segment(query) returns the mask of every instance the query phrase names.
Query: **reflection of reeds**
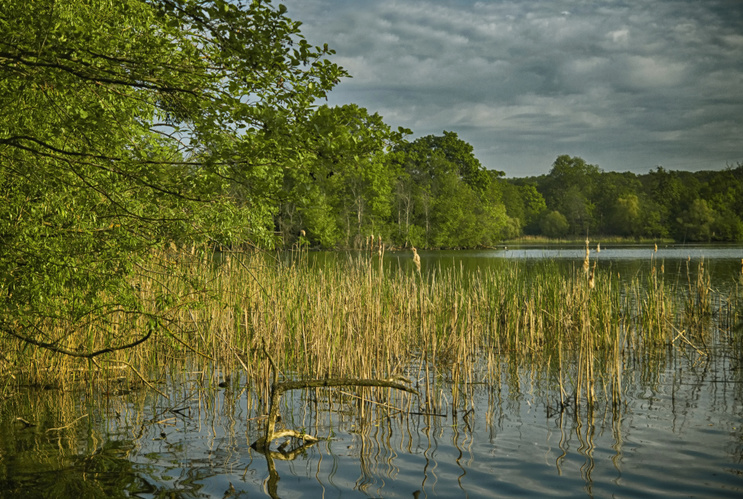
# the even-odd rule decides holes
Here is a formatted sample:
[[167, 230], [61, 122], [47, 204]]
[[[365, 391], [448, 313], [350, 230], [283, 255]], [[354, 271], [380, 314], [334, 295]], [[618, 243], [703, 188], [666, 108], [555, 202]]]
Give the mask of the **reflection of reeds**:
[[[64, 337], [65, 345], [104, 344], [124, 330], [133, 335], [152, 329], [153, 337], [135, 349], [104, 354], [94, 363], [52, 354], [42, 349], [4, 345], [6, 385], [14, 374], [27, 381], [62, 384], [74, 378], [99, 376], [113, 368], [127, 367], [132, 382], [139, 381], [138, 373], [150, 373], [154, 366], [171, 369], [174, 375], [188, 366], [197, 367], [214, 386], [229, 372], [236, 372], [260, 388], [265, 398], [271, 381], [261, 350], [264, 343], [284, 377], [316, 378], [329, 377], [384, 378], [402, 373], [417, 379], [428, 412], [439, 412], [445, 403], [466, 410], [468, 389], [475, 383], [500, 381], [502, 358], [515, 363], [540, 363], [554, 372], [565, 400], [593, 402], [603, 390], [615, 405], [621, 402], [623, 361], [669, 345], [688, 321], [710, 313], [710, 290], [704, 265], [699, 264], [697, 276], [690, 272], [688, 294], [695, 299], [677, 299], [677, 290], [665, 287], [663, 272], [652, 271], [646, 284], [636, 280], [626, 286], [593, 264], [587, 279], [572, 279], [549, 262], [527, 268], [517, 263], [466, 273], [463, 269], [433, 270], [426, 274], [393, 270], [371, 261], [385, 257], [382, 243], [369, 241], [369, 250], [352, 259], [310, 264], [305, 249], [298, 247], [284, 263], [264, 254], [216, 254], [203, 251], [169, 251], [153, 255], [134, 283], [144, 308], [139, 313], [113, 312], [105, 328], [91, 320], [70, 331], [46, 330], [48, 337]], [[728, 316], [739, 317], [738, 312], [729, 308]]]

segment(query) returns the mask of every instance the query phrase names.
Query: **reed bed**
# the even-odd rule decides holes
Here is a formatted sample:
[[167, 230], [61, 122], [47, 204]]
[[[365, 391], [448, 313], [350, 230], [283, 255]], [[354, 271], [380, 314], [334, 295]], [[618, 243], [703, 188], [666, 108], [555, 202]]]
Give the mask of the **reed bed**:
[[[467, 411], [473, 385], [483, 383], [501, 384], [505, 366], [544, 366], [560, 392], [560, 405], [597, 402], [600, 398], [618, 406], [622, 400], [623, 372], [627, 362], [662, 363], [668, 348], [691, 349], [703, 356], [714, 331], [722, 331], [740, 346], [741, 294], [737, 286], [725, 297], [711, 289], [703, 263], [688, 266], [684, 287], [667, 285], [662, 264], [655, 262], [651, 274], [626, 283], [591, 264], [588, 250], [584, 266], [567, 275], [551, 262], [528, 267], [515, 262], [503, 268], [465, 272], [462, 268], [436, 269], [422, 274], [413, 261], [396, 267], [381, 265], [386, 256], [382, 245], [372, 240], [365, 251], [330, 262], [310, 263], [307, 251], [300, 248], [279, 257], [258, 252], [246, 253], [172, 248], [153, 254], [131, 281], [143, 306], [138, 315], [114, 311], [103, 326], [92, 321], [64, 337], [69, 344], [110, 345], [113, 338], [137, 337], [150, 330], [153, 336], [135, 348], [110, 352], [90, 360], [71, 358], [3, 338], [6, 365], [1, 375], [5, 392], [22, 383], [47, 384], [63, 387], [80, 380], [100, 380], [119, 390], [148, 385], [157, 391], [156, 375], [198, 372], [206, 387], [237, 379], [266, 395], [272, 378], [266, 352], [273, 357], [283, 378], [389, 378], [400, 375], [408, 377], [422, 394], [421, 409], [434, 414], [446, 406]], [[390, 390], [376, 390], [376, 398], [394, 397]], [[364, 388], [354, 393], [363, 400], [371, 389]]]

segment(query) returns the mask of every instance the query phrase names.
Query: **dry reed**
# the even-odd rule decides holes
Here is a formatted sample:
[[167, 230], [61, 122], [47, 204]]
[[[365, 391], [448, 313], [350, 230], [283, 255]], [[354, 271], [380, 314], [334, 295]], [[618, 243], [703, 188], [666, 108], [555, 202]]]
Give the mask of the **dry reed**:
[[[414, 272], [404, 266], [384, 266], [384, 244], [370, 237], [365, 251], [345, 259], [311, 263], [303, 246], [281, 257], [257, 253], [218, 253], [190, 248], [155, 253], [134, 281], [144, 308], [138, 316], [121, 313], [104, 328], [92, 322], [76, 329], [78, 337], [69, 338], [70, 343], [105, 344], [118, 327], [139, 331], [155, 330], [149, 341], [135, 349], [106, 353], [95, 363], [72, 359], [30, 346], [6, 348], [5, 386], [11, 386], [10, 378], [62, 386], [74, 379], [108, 378], [126, 368], [130, 384], [152, 375], [154, 365], [175, 375], [186, 369], [202, 371], [211, 386], [235, 372], [265, 396], [270, 383], [270, 370], [262, 352], [263, 345], [271, 353], [284, 379], [336, 377], [381, 378], [403, 375], [416, 379], [426, 412], [439, 412], [447, 399], [454, 409], [467, 409], [467, 393], [475, 383], [500, 383], [502, 360], [515, 365], [542, 365], [555, 374], [562, 400], [593, 404], [603, 391], [615, 406], [621, 402], [624, 364], [635, 358], [654, 359], [653, 351], [671, 345], [703, 347], [703, 342], [684, 333], [682, 345], [679, 332], [712, 316], [711, 291], [703, 262], [695, 272], [689, 267], [686, 297], [680, 300], [676, 289], [667, 290], [662, 271], [653, 270], [646, 283], [622, 284], [616, 277], [590, 266], [588, 244], [584, 266], [586, 273], [579, 280], [564, 275], [549, 262], [532, 269], [514, 263], [502, 269], [483, 269], [468, 274], [461, 268], [435, 269], [422, 275], [419, 258], [413, 260]], [[727, 315], [734, 323], [740, 316], [738, 299], [727, 301]], [[356, 390], [361, 402], [368, 400], [369, 388]], [[375, 397], [409, 397], [377, 390]]]

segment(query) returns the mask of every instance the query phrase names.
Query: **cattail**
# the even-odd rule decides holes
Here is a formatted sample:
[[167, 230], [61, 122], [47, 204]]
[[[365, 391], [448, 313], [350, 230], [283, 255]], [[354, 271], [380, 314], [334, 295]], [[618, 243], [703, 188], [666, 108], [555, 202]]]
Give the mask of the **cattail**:
[[384, 246], [382, 242], [382, 238], [380, 234], [378, 239], [379, 245], [378, 251], [379, 261], [379, 271], [380, 277], [383, 273], [383, 264], [384, 258], [383, 260], [384, 252]]
[[654, 246], [654, 252], [657, 252], [658, 250], [657, 243], [655, 243]]
[[594, 262], [593, 267], [591, 271], [588, 283], [590, 289], [594, 289], [595, 285], [595, 276], [596, 262]]
[[413, 261], [416, 267], [417, 272], [420, 274], [421, 272], [421, 263], [420, 256], [419, 256], [415, 247], [412, 247], [413, 255]]

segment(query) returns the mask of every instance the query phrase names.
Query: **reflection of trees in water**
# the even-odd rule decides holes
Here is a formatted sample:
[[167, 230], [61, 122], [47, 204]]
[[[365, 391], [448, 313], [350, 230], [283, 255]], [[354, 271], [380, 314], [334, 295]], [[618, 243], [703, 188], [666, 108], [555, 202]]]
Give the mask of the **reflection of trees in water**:
[[98, 423], [101, 417], [99, 401], [92, 401], [84, 394], [70, 394], [54, 390], [30, 389], [15, 394], [0, 405], [0, 490], [5, 497], [122, 497], [129, 494], [150, 493], [152, 489], [146, 481], [140, 477], [129, 457], [134, 445], [131, 439], [107, 439]]

